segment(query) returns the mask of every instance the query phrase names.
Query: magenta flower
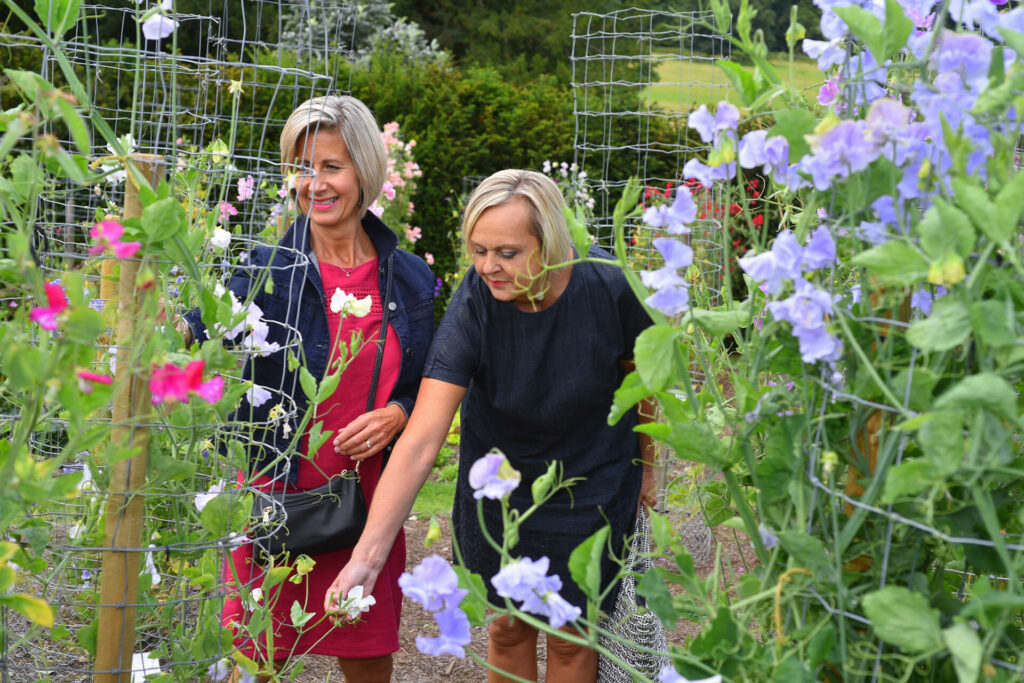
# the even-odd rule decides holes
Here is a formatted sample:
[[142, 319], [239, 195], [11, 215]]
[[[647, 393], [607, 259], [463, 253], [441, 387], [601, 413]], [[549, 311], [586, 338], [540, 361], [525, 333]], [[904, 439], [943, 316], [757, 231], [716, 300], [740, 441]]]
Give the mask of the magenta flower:
[[99, 254], [109, 248], [118, 259], [131, 258], [141, 247], [141, 242], [122, 242], [120, 239], [124, 233], [124, 228], [119, 222], [111, 220], [103, 220], [95, 224], [90, 230], [90, 235], [95, 241], [90, 250], [91, 255]]
[[479, 499], [485, 497], [496, 500], [504, 498], [520, 484], [521, 474], [511, 467], [503, 453], [497, 452], [491, 452], [474, 462], [469, 473], [469, 482], [474, 491], [474, 498]]
[[149, 384], [153, 404], [179, 402], [188, 403], [191, 393], [195, 393], [208, 403], [214, 403], [221, 398], [223, 391], [223, 380], [219, 375], [203, 383], [202, 378], [205, 363], [204, 359], [190, 362], [184, 369], [172, 363], [168, 363], [161, 367], [154, 367]]
[[76, 374], [80, 391], [86, 394], [92, 393], [95, 384], [111, 385], [114, 379], [108, 375], [99, 374], [83, 369], [78, 369]]
[[68, 302], [64, 291], [58, 283], [45, 283], [45, 290], [49, 305], [45, 307], [35, 306], [30, 313], [30, 319], [35, 322], [42, 328], [51, 332], [58, 328], [57, 316], [68, 308]]
[[119, 241], [111, 245], [114, 254], [117, 259], [124, 259], [133, 257], [141, 247], [141, 243], [137, 241], [127, 242], [121, 242]]
[[821, 87], [817, 96], [817, 100], [820, 105], [825, 106], [830, 106], [839, 93], [839, 82], [837, 78], [829, 78]]

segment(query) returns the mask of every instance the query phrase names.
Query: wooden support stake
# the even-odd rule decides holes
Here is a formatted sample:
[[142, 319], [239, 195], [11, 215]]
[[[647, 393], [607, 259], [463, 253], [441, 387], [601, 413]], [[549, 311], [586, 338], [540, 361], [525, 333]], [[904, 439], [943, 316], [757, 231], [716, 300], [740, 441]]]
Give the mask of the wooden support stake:
[[[123, 349], [118, 359], [112, 413], [111, 448], [132, 448], [137, 450], [136, 454], [115, 464], [112, 469], [110, 487], [105, 507], [105, 548], [101, 566], [95, 683], [130, 683], [135, 642], [135, 626], [141, 554], [144, 506], [143, 498], [134, 494], [145, 485], [148, 454], [149, 428], [136, 426], [149, 412], [148, 368], [137, 368], [137, 325], [144, 293], [136, 288], [139, 262], [127, 260], [120, 264], [120, 271], [116, 341]], [[154, 187], [164, 173], [162, 157], [150, 155], [134, 155], [131, 162]], [[142, 209], [132, 174], [127, 175], [124, 214], [125, 219], [140, 217]]]

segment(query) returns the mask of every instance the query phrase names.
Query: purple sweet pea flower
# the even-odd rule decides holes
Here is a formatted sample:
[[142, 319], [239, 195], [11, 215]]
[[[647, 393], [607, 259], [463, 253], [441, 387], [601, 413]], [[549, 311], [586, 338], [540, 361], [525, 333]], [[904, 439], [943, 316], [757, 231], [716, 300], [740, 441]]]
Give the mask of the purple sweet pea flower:
[[999, 35], [994, 29], [1000, 19], [1000, 13], [992, 0], [951, 0], [948, 8], [949, 16], [954, 22], [961, 23], [972, 31], [979, 27], [985, 34], [995, 38]]
[[567, 602], [558, 593], [562, 586], [561, 579], [556, 575], [548, 576], [549, 560], [546, 556], [534, 561], [524, 558], [505, 566], [492, 579], [492, 583], [499, 595], [521, 602], [524, 611], [547, 617], [553, 627], [558, 628], [570, 621], [574, 621], [580, 617], [581, 610]]
[[934, 13], [932, 12], [937, 0], [896, 0], [907, 16], [913, 22], [915, 27], [928, 28], [934, 20]]
[[880, 222], [862, 221], [855, 230], [857, 237], [866, 242], [873, 245], [877, 245], [889, 241], [890, 237], [889, 231], [887, 227], [884, 223]]
[[693, 250], [687, 245], [676, 239], [665, 237], [653, 239], [653, 244], [659, 251], [663, 255], [665, 266], [675, 269], [688, 267], [692, 264], [693, 258]]
[[798, 339], [802, 360], [807, 363], [812, 363], [820, 360], [833, 361], [838, 359], [842, 348], [841, 342], [827, 331], [825, 324], [825, 316], [832, 313], [832, 300], [828, 293], [814, 287], [805, 281], [798, 284], [797, 292], [784, 300], [768, 303], [767, 307], [776, 319], [790, 323], [793, 335]]
[[736, 129], [739, 119], [739, 108], [724, 100], [718, 103], [718, 107], [714, 117], [708, 111], [706, 105], [702, 104], [688, 116], [688, 126], [696, 130], [704, 142], [717, 143], [722, 132]]
[[742, 168], [752, 169], [756, 167], [763, 167], [764, 173], [771, 174], [776, 168], [786, 165], [788, 161], [788, 142], [783, 136], [774, 136], [768, 139], [766, 130], [756, 130], [748, 133], [740, 140], [738, 160]]
[[740, 266], [756, 283], [764, 282], [767, 294], [773, 294], [781, 290], [785, 282], [795, 280], [801, 277], [802, 248], [791, 231], [786, 231], [779, 234], [769, 251], [757, 255], [743, 257], [738, 260]]
[[581, 616], [582, 612], [581, 608], [574, 606], [563, 598], [556, 592], [547, 592], [543, 598], [543, 602], [545, 611], [540, 613], [548, 617], [549, 624], [554, 628], [560, 628], [567, 623], [574, 622]]
[[801, 268], [804, 272], [823, 268], [829, 266], [836, 262], [836, 246], [831, 234], [826, 226], [821, 225], [812, 234], [803, 250], [801, 258]]
[[645, 210], [643, 217], [644, 222], [651, 227], [663, 228], [668, 232], [674, 234], [686, 233], [691, 232], [687, 226], [695, 220], [697, 212], [697, 208], [692, 198], [691, 192], [687, 186], [680, 184], [677, 189], [674, 202], [669, 206], [653, 206]]
[[818, 103], [823, 106], [827, 106], [831, 105], [838, 95], [840, 87], [838, 78], [831, 78], [826, 80], [820, 89], [817, 98]]
[[830, 188], [833, 179], [842, 179], [853, 173], [863, 170], [880, 155], [880, 148], [870, 141], [866, 133], [865, 121], [844, 120], [822, 133], [807, 136], [811, 146], [812, 154], [803, 158], [799, 164], [801, 170], [811, 175], [816, 189], [824, 191]]
[[458, 588], [458, 576], [449, 563], [438, 555], [432, 555], [423, 559], [419, 565], [411, 572], [404, 572], [399, 578], [398, 583], [404, 594], [419, 603], [425, 610], [434, 611], [458, 605], [468, 590]]
[[689, 307], [689, 292], [687, 287], [683, 286], [676, 286], [672, 287], [663, 287], [645, 299], [645, 303], [653, 308], [670, 317], [677, 315], [686, 311]]
[[947, 292], [946, 288], [940, 285], [936, 287], [934, 295], [926, 289], [921, 289], [914, 292], [911, 297], [911, 309], [920, 310], [924, 316], [929, 316], [934, 301], [944, 296]]
[[691, 113], [688, 118], [688, 126], [696, 130], [704, 142], [710, 142], [714, 139], [715, 121], [715, 117], [709, 113], [705, 104], [701, 104], [698, 108]]
[[804, 53], [809, 57], [817, 60], [818, 67], [822, 72], [826, 72], [832, 67], [843, 62], [845, 58], [846, 51], [841, 39], [834, 39], [827, 41], [821, 41], [810, 39], [804, 39], [801, 46]]
[[910, 109], [894, 99], [885, 97], [876, 101], [871, 105], [866, 120], [866, 135], [877, 145], [881, 145], [896, 139], [905, 132], [910, 122]]
[[443, 654], [451, 654], [462, 659], [465, 655], [465, 648], [470, 642], [470, 624], [467, 616], [463, 610], [454, 606], [435, 613], [434, 617], [440, 629], [440, 637], [417, 636], [416, 641], [417, 648], [426, 655], [439, 656]]
[[979, 92], [984, 89], [988, 82], [988, 73], [991, 60], [992, 43], [980, 35], [968, 33], [956, 33], [946, 30], [940, 35], [937, 47], [931, 58], [932, 66], [939, 74], [955, 73], [960, 76], [964, 85], [973, 92]]
[[478, 499], [486, 497], [495, 500], [501, 499], [505, 497], [518, 487], [521, 480], [521, 474], [511, 467], [503, 453], [497, 452], [491, 452], [474, 462], [469, 473], [469, 482], [474, 491], [474, 498]]

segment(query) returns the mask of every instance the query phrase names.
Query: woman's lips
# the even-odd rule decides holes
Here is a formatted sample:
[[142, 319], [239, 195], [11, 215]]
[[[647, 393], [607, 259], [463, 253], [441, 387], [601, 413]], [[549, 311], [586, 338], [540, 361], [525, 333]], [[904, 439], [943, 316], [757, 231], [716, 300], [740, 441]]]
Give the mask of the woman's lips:
[[329, 209], [337, 202], [337, 197], [326, 201], [320, 200], [322, 201], [313, 200], [312, 205], [314, 209], [323, 211]]

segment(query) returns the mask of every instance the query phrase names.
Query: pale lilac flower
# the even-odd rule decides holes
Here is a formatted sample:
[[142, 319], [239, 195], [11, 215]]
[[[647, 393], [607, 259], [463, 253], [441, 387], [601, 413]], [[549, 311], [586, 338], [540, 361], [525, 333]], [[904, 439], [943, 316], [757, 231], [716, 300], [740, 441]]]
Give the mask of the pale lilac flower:
[[768, 303], [767, 307], [776, 319], [790, 323], [793, 335], [798, 339], [803, 362], [811, 363], [821, 360], [829, 361], [838, 360], [842, 347], [841, 342], [827, 331], [825, 317], [832, 314], [832, 297], [827, 293], [801, 280], [796, 292], [785, 300]]
[[690, 231], [688, 225], [696, 219], [697, 208], [692, 198], [691, 192], [687, 186], [681, 184], [677, 187], [675, 199], [670, 206], [653, 206], [646, 209], [643, 215], [644, 222], [651, 227], [662, 228], [672, 234], [688, 233]]
[[468, 591], [458, 587], [458, 576], [449, 563], [438, 555], [432, 555], [425, 558], [411, 572], [405, 572], [400, 576], [398, 583], [404, 595], [417, 602], [426, 610], [435, 611], [450, 607], [457, 607]]
[[646, 304], [666, 315], [671, 317], [684, 312], [689, 309], [689, 291], [687, 287], [683, 286], [667, 286], [659, 289], [651, 295], [645, 301]]
[[775, 169], [788, 164], [788, 142], [783, 136], [774, 136], [768, 139], [766, 130], [756, 130], [748, 133], [740, 140], [738, 161], [742, 168], [752, 169], [761, 166], [766, 174], [772, 174]]
[[567, 623], [573, 622], [580, 618], [582, 612], [581, 608], [575, 606], [570, 603], [560, 596], [557, 592], [549, 591], [542, 598], [543, 604], [546, 611], [541, 613], [548, 617], [549, 625], [555, 628], [560, 628]]
[[524, 611], [547, 617], [550, 625], [558, 629], [566, 623], [578, 619], [581, 614], [581, 610], [567, 602], [558, 593], [562, 586], [561, 578], [556, 575], [546, 575], [551, 562], [546, 556], [534, 561], [525, 557], [505, 566], [490, 580], [499, 595], [521, 602]]
[[741, 257], [738, 261], [740, 267], [756, 282], [764, 282], [767, 294], [773, 294], [781, 290], [785, 282], [795, 280], [801, 277], [802, 248], [791, 231], [784, 231], [778, 235], [769, 251], [757, 255]]
[[706, 105], [702, 104], [688, 116], [688, 127], [696, 130], [704, 142], [717, 143], [722, 132], [736, 129], [739, 119], [739, 109], [727, 101], [723, 100], [718, 103], [718, 107], [713, 117], [708, 111]]
[[950, 0], [948, 10], [950, 18], [957, 23], [961, 23], [971, 30], [978, 28], [995, 39], [998, 34], [994, 29], [999, 24], [1000, 14], [992, 0]]
[[434, 613], [435, 620], [440, 630], [440, 637], [427, 637], [418, 635], [416, 639], [417, 649], [426, 654], [434, 656], [439, 656], [443, 654], [451, 654], [460, 658], [465, 656], [465, 646], [469, 644], [471, 639], [469, 621], [465, 612], [454, 606]]
[[778, 542], [778, 537], [762, 524], [760, 524], [758, 529], [761, 540], [765, 548], [770, 550], [777, 546]]
[[880, 148], [869, 140], [866, 134], [866, 125], [864, 121], [844, 120], [822, 133], [808, 136], [812, 154], [804, 157], [798, 164], [799, 169], [809, 174], [812, 178], [815, 188], [821, 191], [828, 190], [834, 179], [843, 179], [852, 174], [863, 170], [880, 155]]
[[253, 384], [251, 388], [247, 391], [245, 395], [251, 406], [258, 407], [262, 405], [273, 396], [270, 391], [259, 385]]
[[803, 250], [801, 258], [801, 268], [804, 272], [827, 267], [836, 262], [836, 246], [831, 234], [826, 226], [821, 225], [812, 234]]
[[178, 22], [170, 18], [163, 14], [157, 13], [149, 17], [142, 25], [142, 31], [145, 39], [153, 41], [164, 39], [171, 35], [178, 26]]
[[713, 167], [708, 166], [696, 158], [690, 158], [683, 167], [683, 178], [693, 178], [699, 181], [702, 186], [710, 188], [715, 181], [722, 181], [727, 180], [735, 174], [736, 168], [736, 161]]
[[801, 46], [804, 53], [809, 57], [817, 60], [817, 64], [820, 71], [827, 72], [832, 67], [843, 62], [845, 58], [846, 51], [842, 40], [837, 38], [827, 41], [822, 41], [810, 39], [804, 39]]
[[899, 138], [906, 130], [910, 122], [911, 110], [898, 101], [890, 98], [885, 97], [877, 100], [872, 104], [867, 115], [865, 133], [874, 144], [880, 145]]
[[221, 659], [208, 666], [208, 680], [217, 682], [226, 680], [230, 675], [233, 668], [227, 659]]
[[924, 316], [930, 316], [932, 305], [935, 300], [944, 296], [947, 292], [945, 287], [940, 285], [936, 287], [934, 295], [926, 289], [922, 288], [914, 292], [911, 297], [911, 309], [920, 310]]
[[959, 75], [964, 85], [973, 92], [979, 92], [984, 89], [988, 82], [988, 75], [991, 59], [992, 45], [990, 41], [976, 34], [966, 33], [956, 33], [946, 30], [940, 35], [936, 49], [932, 55], [931, 66], [940, 74], [954, 73]]
[[255, 184], [252, 176], [247, 174], [246, 178], [239, 178], [237, 184], [237, 199], [239, 202], [243, 202], [253, 197]]
[[469, 484], [474, 490], [474, 498], [479, 499], [486, 497], [495, 500], [502, 499], [512, 492], [519, 484], [521, 480], [521, 474], [516, 470], [512, 468], [504, 454], [492, 451], [474, 462], [469, 471]]
[[862, 221], [855, 230], [855, 235], [869, 244], [876, 245], [889, 241], [890, 235], [888, 227], [883, 222]]
[[840, 88], [838, 78], [831, 78], [826, 80], [821, 87], [817, 96], [817, 102], [823, 106], [830, 106], [838, 95]]

